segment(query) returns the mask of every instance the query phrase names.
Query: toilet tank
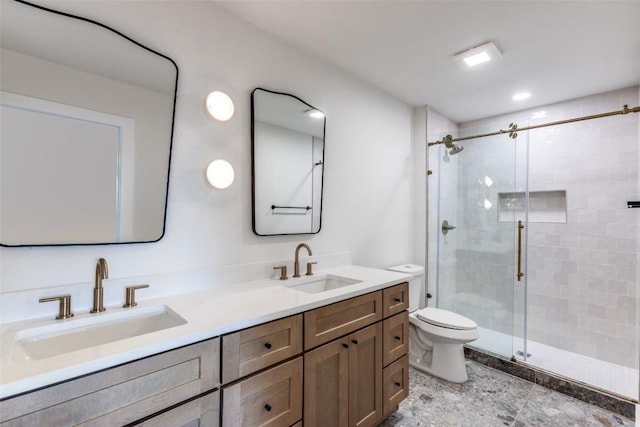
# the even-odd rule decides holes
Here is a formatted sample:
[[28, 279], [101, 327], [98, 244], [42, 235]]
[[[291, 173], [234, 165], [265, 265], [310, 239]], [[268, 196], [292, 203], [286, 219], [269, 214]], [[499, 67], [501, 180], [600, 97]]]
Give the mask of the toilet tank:
[[411, 264], [402, 264], [400, 265], [388, 268], [388, 270], [399, 272], [412, 275], [414, 277], [409, 280], [409, 298], [410, 312], [425, 307], [425, 297], [426, 293], [424, 283], [424, 267], [419, 265]]

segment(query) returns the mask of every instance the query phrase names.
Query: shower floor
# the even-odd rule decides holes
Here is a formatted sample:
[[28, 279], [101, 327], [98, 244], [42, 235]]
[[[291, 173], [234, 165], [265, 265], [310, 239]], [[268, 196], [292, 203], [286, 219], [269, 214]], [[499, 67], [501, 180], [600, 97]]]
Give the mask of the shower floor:
[[[637, 401], [639, 390], [639, 370], [618, 365], [568, 351], [529, 341], [526, 352], [532, 355], [526, 359], [528, 364], [619, 395]], [[480, 338], [468, 345], [473, 348], [482, 349], [506, 356], [514, 353], [523, 349], [523, 340], [509, 335], [479, 327]]]

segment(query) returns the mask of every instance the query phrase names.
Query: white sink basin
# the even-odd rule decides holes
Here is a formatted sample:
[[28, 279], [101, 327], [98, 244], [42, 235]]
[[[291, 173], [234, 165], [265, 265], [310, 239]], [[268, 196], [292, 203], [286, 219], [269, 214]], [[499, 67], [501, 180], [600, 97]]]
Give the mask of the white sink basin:
[[141, 307], [129, 310], [97, 315], [82, 319], [71, 319], [64, 322], [21, 331], [16, 336], [16, 346], [22, 349], [30, 359], [43, 359], [71, 352], [117, 341], [186, 324], [187, 321], [165, 305], [149, 307]]
[[293, 283], [285, 285], [291, 289], [312, 294], [334, 290], [362, 282], [363, 281], [334, 275], [325, 275], [306, 279], [298, 279]]

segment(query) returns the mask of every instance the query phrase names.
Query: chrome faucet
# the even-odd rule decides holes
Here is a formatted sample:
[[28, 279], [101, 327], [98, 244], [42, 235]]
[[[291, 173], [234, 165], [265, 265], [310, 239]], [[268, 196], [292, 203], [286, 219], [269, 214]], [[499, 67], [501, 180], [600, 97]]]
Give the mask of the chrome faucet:
[[299, 252], [301, 248], [305, 248], [307, 251], [309, 256], [313, 255], [312, 254], [311, 248], [306, 244], [304, 243], [300, 243], [296, 248], [295, 253], [294, 270], [294, 274], [292, 277], [296, 278], [301, 277], [300, 274], [299, 256]]
[[108, 278], [108, 267], [107, 262], [104, 258], [100, 258], [97, 263], [96, 267], [95, 282], [94, 290], [93, 307], [90, 313], [98, 313], [106, 310], [104, 306], [103, 295], [103, 291], [102, 280]]

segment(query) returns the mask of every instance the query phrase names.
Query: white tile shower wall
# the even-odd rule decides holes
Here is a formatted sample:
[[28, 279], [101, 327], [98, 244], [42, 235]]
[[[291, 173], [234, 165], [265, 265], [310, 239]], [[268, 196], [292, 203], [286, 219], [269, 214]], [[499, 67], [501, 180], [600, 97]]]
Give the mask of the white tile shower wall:
[[[638, 368], [638, 223], [639, 209], [627, 209], [626, 201], [640, 198], [638, 183], [639, 118], [637, 113], [535, 130], [529, 132], [530, 191], [567, 190], [567, 224], [530, 223], [528, 227], [528, 336], [531, 340], [625, 366]], [[620, 109], [624, 104], [638, 105], [638, 87], [633, 87], [556, 104], [499, 118], [505, 124], [515, 119], [521, 125], [547, 122]], [[501, 290], [477, 279], [491, 276], [491, 264], [473, 265], [467, 264], [471, 293], [492, 297]], [[481, 226], [482, 221], [492, 221], [496, 217], [490, 211], [483, 217], [478, 209], [465, 212], [469, 238], [490, 241], [501, 234], [487, 235]], [[466, 198], [479, 198], [478, 187], [473, 182], [482, 172], [475, 167], [469, 167], [465, 173], [472, 176], [464, 182], [474, 188], [467, 190]], [[474, 164], [488, 162], [500, 154], [484, 142], [476, 142], [491, 154], [474, 157]], [[546, 111], [544, 119], [531, 120], [532, 113]], [[472, 128], [480, 123], [474, 122], [463, 126]], [[503, 245], [509, 244], [508, 231], [503, 230], [507, 235]], [[469, 152], [477, 145], [468, 143]], [[480, 268], [478, 275], [473, 268]]]

